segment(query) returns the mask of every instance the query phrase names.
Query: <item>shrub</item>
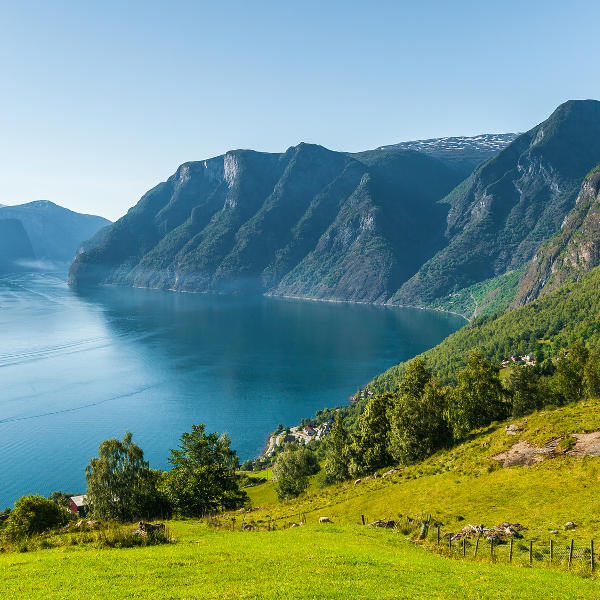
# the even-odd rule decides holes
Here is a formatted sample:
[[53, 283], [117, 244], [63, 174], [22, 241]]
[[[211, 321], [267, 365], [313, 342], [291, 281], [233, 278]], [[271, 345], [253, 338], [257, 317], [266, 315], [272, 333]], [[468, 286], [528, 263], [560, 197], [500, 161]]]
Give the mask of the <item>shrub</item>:
[[52, 501], [37, 495], [22, 496], [15, 504], [6, 523], [3, 533], [9, 540], [19, 540], [65, 524], [68, 520], [69, 516], [66, 510], [65, 510]]

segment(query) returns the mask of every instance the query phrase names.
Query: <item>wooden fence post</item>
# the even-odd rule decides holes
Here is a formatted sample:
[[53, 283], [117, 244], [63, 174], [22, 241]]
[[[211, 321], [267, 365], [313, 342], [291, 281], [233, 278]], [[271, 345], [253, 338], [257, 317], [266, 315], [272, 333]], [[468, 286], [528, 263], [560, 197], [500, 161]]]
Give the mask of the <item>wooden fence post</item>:
[[532, 564], [533, 556], [532, 549], [533, 541], [530, 540], [529, 545], [529, 562], [530, 566]]
[[235, 522], [235, 518], [232, 518], [232, 531], [234, 530]]
[[463, 550], [463, 557], [467, 556], [466, 555], [466, 538], [463, 538], [462, 542]]
[[438, 524], [437, 529], [437, 543], [439, 546], [440, 540], [440, 527]]
[[568, 567], [570, 570], [571, 566], [573, 553], [574, 541], [575, 540], [571, 539], [569, 550]]
[[553, 541], [554, 540], [550, 539], [550, 561], [551, 565], [553, 561]]
[[594, 572], [594, 543], [592, 539], [590, 542], [590, 550], [591, 554], [590, 557], [590, 561], [591, 571]]
[[451, 554], [452, 547], [451, 543], [452, 539], [452, 535], [450, 534], [448, 538], [449, 544], [449, 548]]
[[509, 557], [509, 562], [512, 563], [513, 551], [513, 539], [512, 536], [510, 540]]
[[365, 524], [365, 520], [364, 515], [361, 515], [362, 523], [363, 527]]
[[476, 539], [476, 543], [474, 553], [474, 557], [478, 556], [477, 555], [478, 548], [480, 536], [479, 534], [478, 537]]
[[494, 559], [494, 551], [493, 553], [494, 547], [494, 539], [492, 536], [490, 539], [490, 553], [492, 563]]

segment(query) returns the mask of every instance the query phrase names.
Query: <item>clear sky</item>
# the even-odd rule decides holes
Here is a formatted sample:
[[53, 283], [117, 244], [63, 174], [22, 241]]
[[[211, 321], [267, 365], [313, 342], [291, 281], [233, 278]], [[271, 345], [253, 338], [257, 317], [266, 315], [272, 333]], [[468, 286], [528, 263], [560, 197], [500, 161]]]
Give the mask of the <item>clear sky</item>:
[[13, 204], [44, 198], [76, 210], [118, 219], [149, 188], [168, 177], [182, 162], [210, 157], [237, 147], [279, 152], [303, 140], [333, 148], [354, 151], [411, 139], [492, 132], [525, 131], [547, 117], [558, 104], [570, 98], [600, 98], [600, 1], [529, 0], [295, 1], [110, 1], [0, 1], [0, 203]]

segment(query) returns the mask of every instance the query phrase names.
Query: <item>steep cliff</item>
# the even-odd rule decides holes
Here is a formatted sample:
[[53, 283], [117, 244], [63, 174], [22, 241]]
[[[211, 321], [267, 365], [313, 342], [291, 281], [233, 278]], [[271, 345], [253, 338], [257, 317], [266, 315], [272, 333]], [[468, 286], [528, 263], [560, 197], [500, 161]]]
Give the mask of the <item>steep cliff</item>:
[[385, 301], [422, 263], [441, 247], [447, 209], [435, 202], [455, 186], [461, 176], [440, 161], [417, 152], [393, 150], [368, 152], [357, 155], [334, 152], [317, 145], [301, 144], [281, 154], [269, 154], [240, 149], [209, 160], [183, 164], [172, 177], [148, 192], [135, 207], [109, 229], [101, 245], [76, 257], [68, 279], [73, 283], [105, 283], [193, 291], [264, 293], [357, 301]]
[[533, 257], [540, 244], [556, 232], [573, 206], [582, 180], [592, 167], [600, 161], [600, 101], [570, 101], [562, 105], [544, 122], [517, 138], [505, 149], [480, 167], [442, 201], [449, 206], [445, 235], [446, 246], [423, 266], [392, 298], [392, 302], [425, 305], [456, 291], [520, 267]]
[[600, 165], [587, 176], [582, 185], [574, 208], [566, 217], [559, 232], [539, 249], [520, 281], [513, 306], [519, 306], [556, 289], [566, 282], [578, 280], [582, 274], [592, 269], [600, 264]]

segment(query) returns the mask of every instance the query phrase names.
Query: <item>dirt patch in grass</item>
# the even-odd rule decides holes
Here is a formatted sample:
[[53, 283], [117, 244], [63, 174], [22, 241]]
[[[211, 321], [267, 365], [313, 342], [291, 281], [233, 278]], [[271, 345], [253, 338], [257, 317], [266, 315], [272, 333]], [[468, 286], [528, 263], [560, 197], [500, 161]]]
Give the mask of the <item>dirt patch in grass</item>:
[[546, 458], [550, 458], [555, 455], [556, 447], [560, 441], [560, 438], [551, 438], [545, 443], [543, 447], [537, 447], [524, 440], [520, 441], [507, 450], [492, 457], [494, 459], [501, 462], [503, 467], [522, 466], [530, 466], [540, 462]]
[[575, 439], [575, 445], [568, 453], [569, 455], [578, 456], [600, 456], [600, 431], [590, 433], [572, 434]]

